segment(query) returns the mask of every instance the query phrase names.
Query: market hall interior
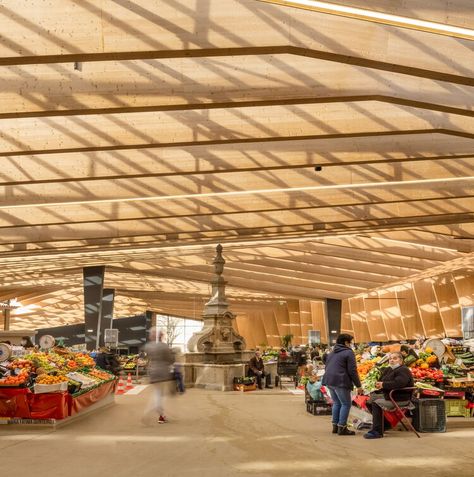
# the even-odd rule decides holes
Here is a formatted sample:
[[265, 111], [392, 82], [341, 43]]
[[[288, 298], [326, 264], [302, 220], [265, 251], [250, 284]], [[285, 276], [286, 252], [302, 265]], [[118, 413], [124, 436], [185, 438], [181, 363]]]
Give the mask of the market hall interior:
[[[474, 306], [474, 73], [474, 11], [471, 0], [339, 0], [335, 2], [260, 0], [83, 0], [3, 0], [0, 5], [0, 304], [0, 328], [32, 331], [84, 322], [84, 269], [104, 266], [104, 289], [114, 291], [114, 317], [121, 318], [149, 312], [199, 320], [209, 294], [210, 265], [217, 242], [224, 244], [228, 298], [235, 316], [235, 328], [251, 349], [262, 344], [277, 347], [282, 336], [292, 333], [295, 345], [306, 342], [309, 330], [320, 330], [323, 341], [330, 342], [338, 330], [352, 334], [358, 343], [462, 337], [461, 309]], [[170, 425], [145, 428], [138, 421], [148, 390], [135, 396], [117, 396], [117, 405], [54, 430], [0, 428], [0, 459], [10, 468], [37, 475], [66, 471], [72, 475], [101, 473], [146, 475], [156, 470], [160, 475], [231, 474], [273, 475], [319, 473], [387, 474], [472, 475], [472, 420], [452, 420], [446, 433], [415, 435], [398, 431], [373, 444], [357, 438], [345, 442], [329, 433], [329, 417], [307, 415], [300, 397], [279, 389], [252, 393], [221, 393], [193, 389], [171, 401]], [[338, 327], [329, 326], [328, 303], [341, 303]]]
[[210, 477], [251, 475], [255, 477], [319, 475], [323, 476], [346, 475], [357, 477], [383, 475], [387, 477], [412, 476], [422, 473], [428, 477], [448, 476], [471, 477], [474, 464], [474, 427], [461, 418], [451, 420], [449, 432], [442, 434], [423, 434], [420, 440], [413, 433], [392, 431], [389, 437], [373, 442], [357, 437], [343, 437], [331, 434], [330, 416], [312, 416], [306, 412], [302, 396], [275, 389], [255, 393], [219, 392], [190, 389], [183, 395], [169, 400], [169, 424], [144, 427], [140, 422], [144, 400], [148, 399], [149, 389], [137, 395], [116, 396], [116, 405], [55, 430], [47, 429], [17, 430], [0, 428], [0, 453], [3, 468], [9, 471], [17, 468], [20, 461], [22, 475], [45, 477], [66, 472], [70, 477], [129, 476], [197, 477], [205, 475]]

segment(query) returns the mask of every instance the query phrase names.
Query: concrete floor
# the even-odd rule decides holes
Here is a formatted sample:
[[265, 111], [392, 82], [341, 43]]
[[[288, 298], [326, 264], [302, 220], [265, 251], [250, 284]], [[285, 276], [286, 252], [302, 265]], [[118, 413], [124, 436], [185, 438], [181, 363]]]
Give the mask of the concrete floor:
[[56, 430], [22, 430], [0, 427], [0, 466], [10, 474], [15, 469], [16, 475], [38, 477], [65, 475], [69, 477], [132, 477], [194, 476], [198, 477], [251, 475], [255, 477], [278, 476], [337, 476], [366, 477], [379, 473], [385, 477], [438, 476], [472, 477], [474, 473], [474, 419], [456, 419], [451, 421], [446, 434], [425, 434], [419, 439], [412, 433], [390, 431], [384, 439], [373, 441], [364, 440], [360, 433], [354, 437], [331, 435], [330, 416], [313, 416], [305, 412], [304, 398], [277, 389], [244, 393], [229, 392], [225, 393], [190, 389], [183, 395], [170, 399], [167, 406], [170, 423], [145, 427], [140, 421], [142, 407], [151, 394], [148, 387], [142, 394], [117, 396], [115, 405]]

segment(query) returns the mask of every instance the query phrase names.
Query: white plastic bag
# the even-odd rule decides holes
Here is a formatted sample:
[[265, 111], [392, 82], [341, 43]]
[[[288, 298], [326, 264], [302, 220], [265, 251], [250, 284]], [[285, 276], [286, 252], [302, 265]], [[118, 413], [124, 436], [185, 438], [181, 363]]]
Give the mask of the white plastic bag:
[[372, 424], [372, 415], [368, 412], [355, 406], [352, 406], [349, 414], [348, 423], [352, 424], [353, 427], [358, 430], [365, 428], [371, 428]]

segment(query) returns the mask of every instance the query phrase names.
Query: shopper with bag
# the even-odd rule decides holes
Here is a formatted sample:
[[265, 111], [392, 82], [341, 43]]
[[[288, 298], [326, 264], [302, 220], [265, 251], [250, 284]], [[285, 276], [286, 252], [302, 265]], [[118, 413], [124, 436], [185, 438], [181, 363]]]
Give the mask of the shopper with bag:
[[354, 386], [361, 392], [361, 383], [358, 375], [356, 361], [354, 352], [352, 348], [353, 337], [348, 334], [342, 334], [338, 336], [336, 343], [332, 352], [327, 355], [325, 373], [323, 377], [322, 384], [328, 388], [333, 402], [332, 413], [332, 433], [340, 435], [355, 435], [355, 432], [347, 429], [347, 421], [352, 403], [351, 392]]

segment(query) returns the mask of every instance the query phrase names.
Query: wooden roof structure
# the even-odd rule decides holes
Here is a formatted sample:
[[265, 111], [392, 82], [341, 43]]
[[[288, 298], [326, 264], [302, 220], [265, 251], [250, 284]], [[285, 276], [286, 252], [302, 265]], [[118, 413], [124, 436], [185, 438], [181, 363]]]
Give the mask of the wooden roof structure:
[[[116, 289], [115, 315], [124, 316], [150, 310], [198, 318], [208, 294], [215, 244], [223, 243], [228, 291], [235, 313], [287, 299], [347, 298], [442, 267], [474, 267], [474, 13], [471, 0], [441, 0], [305, 2], [315, 4], [302, 9], [294, 2], [246, 0], [75, 1], [3, 0], [0, 5], [0, 300], [17, 299], [23, 306], [12, 312], [12, 327], [37, 328], [83, 321], [82, 266], [107, 265], [106, 286]], [[398, 20], [363, 16], [376, 11], [402, 17]], [[336, 10], [341, 6], [359, 8], [360, 15]], [[411, 25], [409, 19], [425, 20], [425, 25]]]

